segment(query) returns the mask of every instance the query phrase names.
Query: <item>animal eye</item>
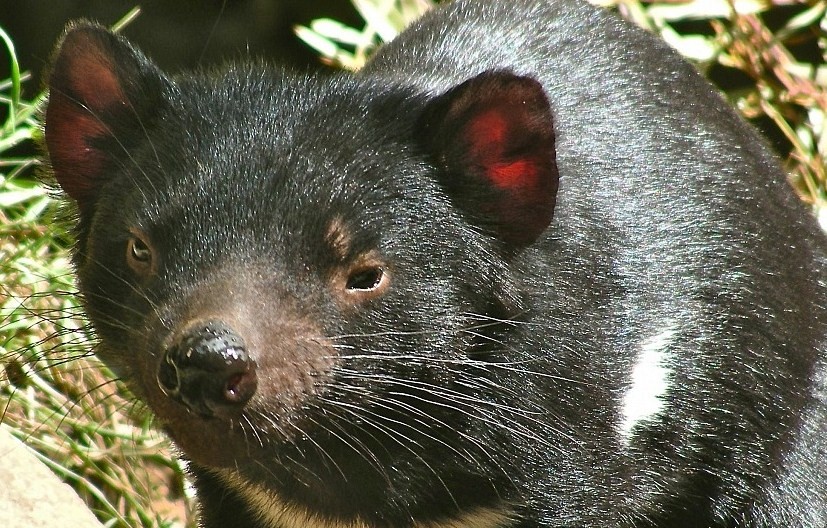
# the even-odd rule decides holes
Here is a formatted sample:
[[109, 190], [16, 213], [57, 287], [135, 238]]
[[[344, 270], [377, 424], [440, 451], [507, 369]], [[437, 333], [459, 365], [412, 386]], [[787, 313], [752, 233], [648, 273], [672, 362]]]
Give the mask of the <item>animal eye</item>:
[[355, 307], [384, 295], [388, 290], [392, 280], [389, 264], [376, 252], [370, 252], [360, 256], [348, 266], [338, 269], [333, 278], [333, 282], [337, 296], [343, 302], [343, 306]]
[[374, 291], [382, 285], [385, 278], [384, 270], [380, 267], [373, 267], [358, 270], [349, 276], [345, 287], [350, 291]]
[[132, 270], [139, 276], [144, 277], [150, 274], [153, 270], [155, 260], [153, 251], [151, 247], [140, 234], [133, 232], [127, 243], [126, 256], [127, 263]]
[[143, 241], [139, 239], [134, 238], [130, 240], [130, 252], [132, 259], [138, 262], [150, 262], [152, 257], [151, 251], [147, 245]]

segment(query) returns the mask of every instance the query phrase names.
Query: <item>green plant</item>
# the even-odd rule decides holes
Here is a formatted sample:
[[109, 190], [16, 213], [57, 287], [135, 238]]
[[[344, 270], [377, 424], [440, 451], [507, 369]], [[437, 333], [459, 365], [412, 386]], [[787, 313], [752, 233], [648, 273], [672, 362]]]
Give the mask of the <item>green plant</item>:
[[353, 71], [361, 68], [373, 50], [383, 42], [390, 41], [409, 24], [435, 5], [434, 0], [351, 0], [354, 6], [365, 21], [364, 27], [360, 29], [347, 26], [337, 21], [325, 18], [315, 20], [308, 26], [296, 26], [294, 30], [297, 36], [316, 51], [325, 64]]

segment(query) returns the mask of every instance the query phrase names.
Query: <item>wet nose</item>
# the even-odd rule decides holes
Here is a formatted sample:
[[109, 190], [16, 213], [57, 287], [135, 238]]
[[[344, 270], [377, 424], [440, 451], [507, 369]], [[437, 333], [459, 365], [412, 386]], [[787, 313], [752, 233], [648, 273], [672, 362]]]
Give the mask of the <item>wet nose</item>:
[[180, 334], [164, 352], [157, 376], [159, 386], [167, 396], [181, 403], [194, 412], [205, 417], [233, 417], [239, 413], [256, 392], [257, 386], [256, 364], [246, 349], [243, 339], [231, 326], [221, 321], [207, 321], [193, 324]]

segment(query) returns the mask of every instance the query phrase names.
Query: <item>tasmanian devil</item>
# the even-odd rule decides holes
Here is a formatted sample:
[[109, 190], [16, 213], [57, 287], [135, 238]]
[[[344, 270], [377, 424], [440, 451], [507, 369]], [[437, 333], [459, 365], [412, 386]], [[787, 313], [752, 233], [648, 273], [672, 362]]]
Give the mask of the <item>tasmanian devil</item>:
[[359, 74], [304, 75], [249, 63], [170, 77], [121, 37], [90, 23], [71, 24], [54, 55], [44, 141], [53, 175], [77, 210], [75, 265], [85, 308], [99, 342], [98, 354], [146, 402], [186, 458], [199, 496], [202, 526], [276, 528], [827, 527], [827, 410], [823, 348], [827, 328], [823, 237], [789, 191], [774, 156], [696, 72], [665, 45], [613, 15], [576, 0], [457, 1], [434, 11], [380, 50]]

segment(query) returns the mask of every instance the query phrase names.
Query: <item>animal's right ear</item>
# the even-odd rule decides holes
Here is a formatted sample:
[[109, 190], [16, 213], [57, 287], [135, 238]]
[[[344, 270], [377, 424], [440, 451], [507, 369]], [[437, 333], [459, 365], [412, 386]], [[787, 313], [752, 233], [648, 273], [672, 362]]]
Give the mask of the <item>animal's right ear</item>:
[[111, 175], [117, 163], [128, 163], [131, 148], [144, 139], [147, 126], [162, 105], [170, 83], [148, 59], [125, 40], [102, 27], [87, 22], [69, 26], [56, 51], [48, 81], [49, 97], [45, 112], [45, 142], [54, 176], [63, 190], [77, 202], [82, 214], [93, 205], [101, 187]]

